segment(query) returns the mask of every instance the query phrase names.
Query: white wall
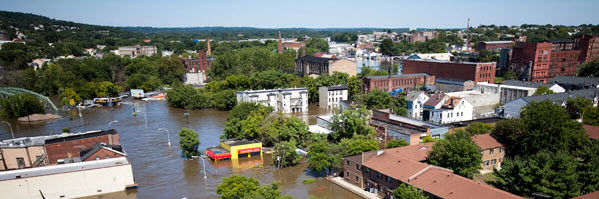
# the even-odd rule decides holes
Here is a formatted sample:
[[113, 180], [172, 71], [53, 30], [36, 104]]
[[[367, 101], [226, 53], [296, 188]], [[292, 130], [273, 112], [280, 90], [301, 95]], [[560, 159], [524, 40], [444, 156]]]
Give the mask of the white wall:
[[72, 198], [88, 196], [115, 192], [124, 191], [127, 185], [134, 184], [132, 170], [130, 163], [123, 165], [117, 165], [109, 167], [54, 174], [31, 177], [25, 177], [18, 179], [4, 180], [0, 182], [0, 198], [18, 198], [41, 199], [40, 190], [46, 198], [60, 198], [62, 195], [65, 198]]
[[203, 85], [205, 80], [206, 80], [206, 77], [205, 73], [197, 72], [193, 72], [195, 73], [185, 73], [185, 84], [202, 85]]
[[467, 100], [463, 99], [462, 99], [459, 104], [458, 106], [454, 107], [454, 109], [441, 109], [431, 110], [431, 121], [434, 123], [441, 124], [457, 122], [462, 121], [472, 120], [473, 111], [473, 107]]

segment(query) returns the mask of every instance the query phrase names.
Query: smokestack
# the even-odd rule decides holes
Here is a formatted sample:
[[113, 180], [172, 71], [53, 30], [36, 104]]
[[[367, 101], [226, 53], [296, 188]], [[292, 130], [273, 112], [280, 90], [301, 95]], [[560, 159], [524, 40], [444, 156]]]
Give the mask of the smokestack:
[[279, 34], [278, 47], [278, 53], [281, 54], [283, 53], [282, 42], [281, 36], [281, 32], [279, 30]]
[[305, 42], [302, 42], [302, 57], [306, 56], [306, 49]]
[[211, 52], [210, 39], [207, 39], [207, 55], [210, 56], [211, 54]]
[[468, 18], [467, 26], [467, 30], [471, 29], [470, 28], [469, 24], [470, 22], [470, 18]]

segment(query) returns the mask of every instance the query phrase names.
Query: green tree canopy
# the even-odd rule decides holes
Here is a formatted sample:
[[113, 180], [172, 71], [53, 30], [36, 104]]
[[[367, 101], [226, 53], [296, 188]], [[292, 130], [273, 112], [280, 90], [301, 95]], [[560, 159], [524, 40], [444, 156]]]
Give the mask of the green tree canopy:
[[235, 175], [230, 175], [232, 176], [223, 178], [223, 182], [217, 186], [217, 190], [216, 193], [220, 195], [218, 199], [285, 199], [291, 199], [292, 197], [288, 195], [283, 195], [279, 187], [279, 183], [275, 181], [271, 185], [267, 185], [261, 186], [259, 182], [256, 178], [252, 177], [247, 177]]
[[386, 148], [392, 148], [404, 146], [408, 146], [410, 144], [405, 141], [406, 140], [400, 139], [396, 139], [388, 141], [385, 147]]
[[276, 153], [272, 157], [277, 157], [273, 159], [275, 165], [280, 168], [283, 167], [291, 166], [297, 164], [301, 158], [301, 157], [296, 151], [296, 142], [293, 140], [289, 141], [285, 141], [275, 144], [275, 149]]
[[182, 128], [179, 133], [180, 139], [179, 138], [180, 147], [183, 153], [187, 158], [191, 158], [192, 156], [196, 156], [200, 154], [199, 150], [198, 152], [198, 147], [200, 143], [200, 141], [198, 137], [198, 134], [193, 131], [193, 130], [185, 128]]
[[408, 184], [401, 183], [397, 188], [393, 190], [393, 196], [394, 198], [403, 199], [427, 199], [427, 198], [423, 192], [419, 190], [415, 187]]
[[539, 86], [538, 88], [537, 86], [537, 91], [534, 93], [533, 94], [534, 96], [543, 95], [549, 94], [553, 94], [554, 92], [548, 88], [544, 86]]
[[2, 116], [10, 118], [16, 118], [38, 113], [45, 113], [44, 106], [39, 99], [34, 96], [30, 94], [25, 93], [15, 94], [15, 95], [4, 98], [0, 98], [0, 106], [2, 109]]
[[578, 66], [578, 76], [583, 77], [599, 77], [599, 60], [595, 60], [593, 61], [587, 62]]
[[376, 133], [373, 127], [367, 125], [369, 113], [366, 109], [361, 108], [357, 110], [344, 110], [341, 114], [337, 114], [332, 117], [332, 121], [331, 125], [332, 133], [330, 134], [333, 140], [333, 141], [337, 142], [344, 138], [350, 138], [356, 135], [362, 135], [369, 136], [373, 137]]
[[430, 164], [451, 169], [457, 174], [465, 177], [472, 178], [474, 174], [477, 174], [481, 168], [482, 156], [478, 147], [469, 137], [449, 136], [447, 138], [436, 143], [428, 155], [428, 161]]
[[364, 98], [364, 105], [368, 108], [366, 109], [375, 110], [387, 108], [390, 106], [390, 101], [391, 103], [392, 98], [390, 94], [384, 91], [377, 89], [372, 89]]

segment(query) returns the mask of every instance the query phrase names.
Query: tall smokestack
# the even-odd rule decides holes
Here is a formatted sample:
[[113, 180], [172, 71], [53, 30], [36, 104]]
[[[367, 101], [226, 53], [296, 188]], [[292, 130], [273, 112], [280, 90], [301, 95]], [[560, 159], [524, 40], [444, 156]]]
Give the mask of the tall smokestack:
[[278, 47], [278, 53], [281, 54], [283, 53], [282, 42], [281, 36], [281, 32], [279, 31]]
[[468, 18], [467, 27], [467, 32], [470, 28], [469, 24], [470, 22], [470, 18]]
[[305, 42], [302, 42], [302, 57], [306, 56], [306, 49]]
[[210, 39], [207, 39], [207, 55], [210, 56], [211, 54], [211, 52]]

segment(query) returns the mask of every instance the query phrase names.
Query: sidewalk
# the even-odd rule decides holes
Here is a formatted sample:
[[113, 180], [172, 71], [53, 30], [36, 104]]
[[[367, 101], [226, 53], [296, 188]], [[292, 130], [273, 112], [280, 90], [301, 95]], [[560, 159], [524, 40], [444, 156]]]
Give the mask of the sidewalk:
[[328, 177], [324, 177], [328, 180], [346, 189], [363, 198], [368, 199], [379, 199], [383, 198], [381, 197], [376, 194], [368, 192], [355, 185], [349, 183], [345, 181], [344, 181], [342, 177], [334, 177], [330, 176]]

